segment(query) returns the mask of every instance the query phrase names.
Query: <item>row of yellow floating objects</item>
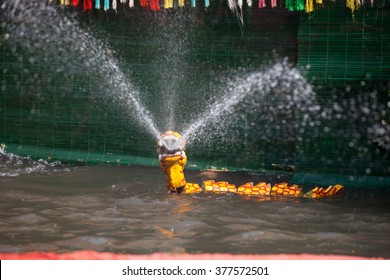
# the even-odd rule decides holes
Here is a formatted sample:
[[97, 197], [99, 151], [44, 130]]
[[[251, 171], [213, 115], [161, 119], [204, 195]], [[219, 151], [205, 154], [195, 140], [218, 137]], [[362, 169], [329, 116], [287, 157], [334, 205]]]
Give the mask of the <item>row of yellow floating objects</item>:
[[[60, 0], [60, 5], [74, 6], [78, 6], [82, 3], [84, 10], [100, 9], [102, 8], [106, 11], [111, 9], [113, 10], [117, 10], [118, 1], [119, 2], [132, 8], [135, 7], [135, 0]], [[315, 6], [323, 7], [323, 0], [284, 0], [286, 9], [290, 11], [304, 11], [308, 13], [313, 12]], [[139, 4], [142, 8], [157, 11], [161, 9], [161, 7], [168, 9], [173, 8], [175, 2], [180, 8], [185, 6], [185, 0], [139, 0]], [[251, 8], [255, 1], [251, 0], [227, 0], [229, 8], [233, 10], [235, 9], [242, 10], [244, 3]], [[364, 5], [364, 0], [346, 0], [346, 7], [350, 9], [352, 12]], [[270, 7], [274, 8], [278, 6], [277, 0], [258, 0], [258, 8], [263, 8], [267, 7], [267, 1]], [[207, 8], [210, 6], [210, 0], [190, 0], [191, 7], [196, 7], [197, 2], [204, 2], [204, 7]], [[373, 6], [374, 0], [370, 0], [371, 7]], [[335, 0], [330, 0], [331, 2], [335, 2]], [[162, 1], [164, 5], [160, 5]], [[279, 5], [282, 0], [279, 0]], [[48, 1], [52, 3], [52, 0]]]
[[208, 180], [203, 182], [202, 187], [195, 183], [187, 183], [183, 191], [184, 194], [190, 194], [202, 192], [225, 193], [236, 193], [241, 195], [258, 196], [283, 196], [298, 197], [313, 198], [330, 197], [338, 195], [344, 191], [344, 187], [341, 185], [332, 185], [327, 188], [315, 187], [307, 193], [303, 193], [301, 188], [295, 184], [289, 185], [285, 182], [276, 184], [271, 187], [271, 183], [261, 182], [255, 185], [251, 182], [242, 185], [237, 187], [233, 184], [224, 181], [216, 182], [213, 180]]

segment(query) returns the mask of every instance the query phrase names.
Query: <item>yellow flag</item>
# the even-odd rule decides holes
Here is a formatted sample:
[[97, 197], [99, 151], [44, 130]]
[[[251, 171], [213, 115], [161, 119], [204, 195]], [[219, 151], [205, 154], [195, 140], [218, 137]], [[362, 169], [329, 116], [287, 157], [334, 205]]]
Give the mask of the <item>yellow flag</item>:
[[172, 8], [173, 8], [173, 0], [164, 0], [164, 7], [165, 9]]
[[306, 5], [305, 10], [308, 14], [309, 13], [314, 11], [314, 0], [306, 0]]
[[351, 9], [353, 15], [354, 11], [354, 10], [359, 9], [361, 4], [360, 0], [346, 0], [346, 6], [350, 9]]

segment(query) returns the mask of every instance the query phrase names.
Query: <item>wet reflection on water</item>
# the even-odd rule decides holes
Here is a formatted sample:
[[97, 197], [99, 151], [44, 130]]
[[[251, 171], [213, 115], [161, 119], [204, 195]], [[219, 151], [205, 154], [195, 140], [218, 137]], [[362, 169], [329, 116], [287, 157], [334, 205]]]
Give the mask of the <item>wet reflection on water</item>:
[[[205, 193], [193, 195], [170, 195], [166, 193], [164, 176], [158, 168], [101, 166], [75, 168], [70, 171], [51, 174], [34, 174], [0, 178], [0, 252], [48, 251], [65, 252], [75, 250], [91, 250], [141, 254], [159, 252], [186, 253], [297, 253], [340, 254], [385, 257], [390, 257], [390, 192], [347, 189], [344, 197], [331, 199], [314, 200], [297, 198], [245, 197], [233, 194], [220, 195]], [[198, 182], [217, 176], [216, 180], [226, 180], [236, 184], [252, 181], [284, 181], [290, 178], [286, 175], [261, 175], [196, 172], [187, 171], [187, 181]]]

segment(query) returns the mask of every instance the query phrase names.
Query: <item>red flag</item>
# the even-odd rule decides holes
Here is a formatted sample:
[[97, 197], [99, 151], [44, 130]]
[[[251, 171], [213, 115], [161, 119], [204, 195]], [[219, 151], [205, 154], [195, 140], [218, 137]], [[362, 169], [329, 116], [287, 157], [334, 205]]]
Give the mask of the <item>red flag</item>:
[[142, 8], [145, 8], [149, 6], [148, 0], [140, 0], [140, 4]]
[[83, 4], [84, 10], [92, 10], [92, 0], [84, 0]]
[[266, 4], [265, 0], [259, 0], [259, 5], [258, 6], [259, 8], [263, 8], [266, 7]]
[[150, 7], [152, 11], [156, 11], [160, 10], [160, 0], [150, 0]]

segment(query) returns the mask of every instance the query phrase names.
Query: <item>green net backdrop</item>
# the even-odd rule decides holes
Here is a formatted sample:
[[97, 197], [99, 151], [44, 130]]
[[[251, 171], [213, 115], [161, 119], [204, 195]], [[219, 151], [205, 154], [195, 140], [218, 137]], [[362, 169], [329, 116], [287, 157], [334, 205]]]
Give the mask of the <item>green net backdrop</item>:
[[[375, 91], [375, 100], [386, 108], [389, 100], [388, 83], [390, 76], [390, 21], [388, 5], [384, 2], [351, 14], [343, 2], [330, 3], [310, 14], [287, 11], [283, 8], [244, 8], [244, 28], [240, 27], [236, 18], [229, 10], [225, 1], [214, 1], [206, 13], [203, 8], [167, 11], [162, 11], [158, 14], [137, 9], [120, 9], [116, 12], [94, 11], [90, 13], [78, 12], [78, 20], [83, 27], [109, 46], [120, 62], [123, 70], [140, 89], [145, 104], [156, 117], [159, 127], [166, 129], [157, 116], [165, 113], [155, 96], [161, 89], [161, 81], [177, 76], [180, 103], [177, 110], [199, 111], [201, 104], [189, 104], [185, 101], [201, 87], [200, 101], [207, 98], [207, 87], [212, 87], [219, 75], [240, 68], [259, 68], [277, 53], [302, 69], [310, 82], [316, 86], [319, 102], [330, 107], [336, 96], [338, 100], [346, 100], [347, 107], [352, 97]], [[77, 67], [77, 58], [73, 58], [76, 67], [56, 73], [41, 54], [35, 54], [31, 64], [31, 55], [20, 46], [8, 44], [7, 40], [2, 40], [0, 63], [2, 70], [0, 78], [0, 142], [7, 144], [7, 151], [37, 159], [59, 160], [64, 163], [95, 164], [126, 164], [157, 165], [154, 138], [116, 102], [104, 97], [101, 81]], [[221, 139], [216, 138], [217, 145], [188, 146], [188, 168], [204, 169], [213, 167], [240, 170], [282, 169], [304, 174], [298, 179], [310, 181], [311, 176], [331, 174], [387, 178], [390, 172], [389, 151], [377, 145], [361, 131], [367, 131], [366, 124], [359, 118], [351, 123], [348, 111], [342, 111], [341, 116], [324, 121], [312, 129], [307, 129], [292, 141], [283, 141], [275, 136], [271, 143], [256, 139], [250, 129], [242, 125], [245, 140], [233, 149]], [[185, 40], [181, 59], [165, 62], [160, 57], [161, 50], [172, 47], [172, 40], [179, 37]], [[165, 74], [163, 63], [167, 63], [172, 71]], [[6, 23], [2, 27], [2, 39], [7, 34]], [[182, 20], [182, 25], [173, 25]]]
[[[314, 133], [309, 130], [302, 137], [302, 141], [297, 142], [295, 163], [298, 170], [308, 173], [306, 177], [311, 177], [313, 173], [328, 173], [349, 175], [350, 181], [362, 180], [361, 184], [366, 184], [362, 178], [358, 179], [358, 175], [381, 176], [387, 176], [389, 172], [389, 151], [376, 144], [376, 140], [367, 136], [367, 131], [370, 131], [369, 118], [375, 119], [383, 124], [387, 124], [389, 120], [389, 106], [390, 55], [388, 51], [390, 44], [389, 36], [390, 30], [389, 9], [385, 6], [385, 2], [377, 3], [372, 8], [366, 7], [362, 10], [356, 11], [352, 16], [344, 7], [344, 2], [328, 3], [327, 8], [316, 10], [313, 14], [300, 17], [298, 41], [299, 41], [299, 65], [308, 69], [308, 77], [317, 85], [318, 99], [321, 104], [332, 104], [336, 99], [338, 104], [342, 104], [344, 110], [321, 123], [321, 128]], [[366, 108], [370, 108], [369, 112], [362, 113]], [[388, 104], [379, 109], [379, 104]], [[378, 109], [383, 112], [377, 114]]]

